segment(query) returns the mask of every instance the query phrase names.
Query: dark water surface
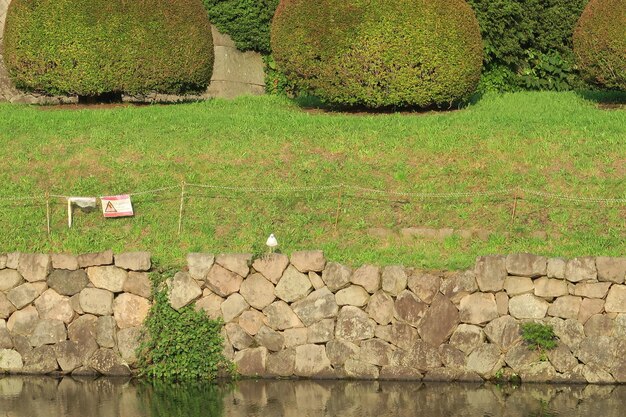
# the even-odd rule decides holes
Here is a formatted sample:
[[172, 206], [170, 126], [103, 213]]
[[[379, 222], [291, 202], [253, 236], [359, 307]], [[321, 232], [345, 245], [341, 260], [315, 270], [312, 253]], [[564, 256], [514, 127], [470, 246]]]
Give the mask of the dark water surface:
[[289, 417], [333, 416], [349, 417], [388, 416], [426, 416], [430, 417], [459, 416], [575, 416], [620, 417], [626, 416], [626, 386], [538, 385], [507, 386], [460, 384], [392, 382], [291, 381], [243, 380], [231, 385], [201, 385], [187, 386], [167, 385], [155, 387], [132, 380], [101, 378], [97, 379], [24, 377], [0, 377], [0, 417], [195, 417], [199, 416], [222, 417], [284, 416]]

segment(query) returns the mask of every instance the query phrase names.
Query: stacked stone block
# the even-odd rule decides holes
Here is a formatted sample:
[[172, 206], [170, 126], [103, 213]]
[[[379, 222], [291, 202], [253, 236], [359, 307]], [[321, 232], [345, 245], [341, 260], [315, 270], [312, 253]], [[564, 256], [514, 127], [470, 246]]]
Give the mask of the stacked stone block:
[[[409, 380], [481, 381], [499, 376], [519, 376], [524, 381], [614, 383], [626, 382], [626, 364], [622, 355], [626, 346], [626, 259], [601, 257], [565, 260], [525, 254], [479, 257], [473, 270], [452, 272], [429, 272], [405, 267], [365, 265], [355, 269], [326, 260], [321, 250], [285, 254], [271, 254], [255, 259], [249, 254], [222, 254], [194, 253], [187, 255], [187, 267], [168, 281], [170, 305], [177, 310], [192, 303], [211, 317], [224, 319], [225, 354], [236, 363], [240, 375], [269, 377], [342, 378]], [[127, 373], [133, 367], [141, 326], [150, 306], [149, 254], [139, 253], [115, 255], [110, 252], [80, 256], [19, 254], [0, 254], [0, 369], [12, 372]], [[521, 324], [530, 321], [551, 324], [558, 338], [558, 348], [543, 353], [530, 350], [521, 339]]]
[[12, 253], [0, 256], [0, 372], [43, 374], [51, 373], [80, 374], [128, 375], [136, 361], [135, 350], [138, 345], [143, 322], [150, 308], [151, 287], [147, 272], [151, 266], [149, 253], [141, 252], [115, 255], [110, 251], [99, 253], [80, 255], [82, 256]]

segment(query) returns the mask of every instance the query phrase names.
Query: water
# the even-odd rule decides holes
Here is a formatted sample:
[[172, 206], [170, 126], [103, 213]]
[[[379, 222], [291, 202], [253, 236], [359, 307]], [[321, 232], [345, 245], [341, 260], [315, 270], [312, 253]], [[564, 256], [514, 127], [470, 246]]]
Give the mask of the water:
[[166, 385], [154, 387], [132, 380], [123, 379], [91, 378], [0, 377], [0, 417], [255, 417], [298, 417], [331, 416], [351, 417], [412, 416], [442, 417], [457, 416], [482, 416], [540, 417], [574, 416], [623, 417], [626, 409], [626, 386], [538, 385], [507, 386], [460, 384], [395, 382], [295, 381], [244, 380], [232, 385], [200, 385], [186, 386]]

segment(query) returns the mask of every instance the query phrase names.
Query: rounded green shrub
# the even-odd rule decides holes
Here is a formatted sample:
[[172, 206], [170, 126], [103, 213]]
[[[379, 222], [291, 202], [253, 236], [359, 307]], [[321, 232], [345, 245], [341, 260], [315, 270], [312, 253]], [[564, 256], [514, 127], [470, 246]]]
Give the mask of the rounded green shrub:
[[331, 104], [373, 108], [449, 106], [453, 103], [467, 98], [474, 92], [480, 78], [482, 59], [482, 44], [477, 19], [468, 4], [463, 0], [281, 0], [272, 23], [272, 49], [278, 67], [299, 90], [308, 92]]
[[213, 62], [213, 45], [208, 16], [199, 0], [13, 0], [8, 10], [5, 32], [5, 62], [17, 88], [49, 94], [73, 94], [81, 96], [96, 96], [112, 93], [145, 94], [152, 92], [178, 94], [206, 89], [211, 77]]
[[576, 26], [573, 37], [575, 54], [582, 72], [590, 81], [601, 86], [612, 89], [626, 90], [626, 0], [591, 0], [585, 9]]
[[279, 0], [202, 0], [209, 15], [210, 21], [223, 33], [230, 35], [239, 50], [253, 50], [266, 54], [270, 54], [270, 24]]

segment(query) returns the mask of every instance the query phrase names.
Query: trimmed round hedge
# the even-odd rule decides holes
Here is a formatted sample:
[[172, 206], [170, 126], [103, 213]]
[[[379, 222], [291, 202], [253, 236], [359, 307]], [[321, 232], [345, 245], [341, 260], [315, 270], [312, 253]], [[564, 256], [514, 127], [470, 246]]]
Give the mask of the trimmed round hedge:
[[583, 12], [574, 31], [574, 49], [581, 71], [591, 82], [607, 88], [626, 90], [626, 0], [591, 0]]
[[278, 67], [298, 89], [314, 95], [330, 104], [372, 108], [449, 106], [453, 103], [466, 99], [473, 93], [480, 79], [483, 51], [478, 22], [470, 6], [463, 0], [282, 0], [275, 14], [271, 32], [273, 53]]
[[17, 88], [49, 94], [73, 94], [81, 96], [97, 96], [114, 93], [143, 94], [153, 93], [180, 94], [206, 89], [211, 77], [214, 57], [210, 23], [200, 0], [12, 0], [7, 15], [4, 42], [4, 59]]

